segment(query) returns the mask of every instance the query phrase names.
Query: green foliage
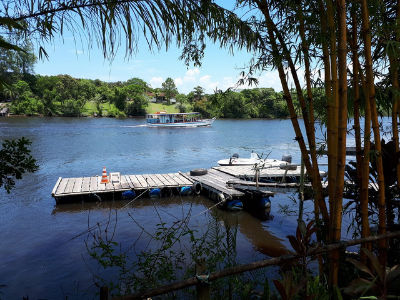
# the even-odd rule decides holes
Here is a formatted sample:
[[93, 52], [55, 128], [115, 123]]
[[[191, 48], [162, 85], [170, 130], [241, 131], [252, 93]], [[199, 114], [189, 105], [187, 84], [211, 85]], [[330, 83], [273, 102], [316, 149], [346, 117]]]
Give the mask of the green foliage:
[[109, 105], [109, 108], [105, 109], [106, 108], [102, 108], [102, 116], [107, 117], [115, 118], [115, 117], [119, 118], [126, 117], [125, 113], [114, 106], [113, 105]]
[[10, 109], [11, 113], [19, 115], [31, 115], [35, 114], [42, 113], [44, 109], [43, 103], [36, 99], [35, 99], [33, 94], [30, 89], [29, 84], [24, 81], [19, 81], [12, 86], [15, 94], [15, 98], [12, 103]]
[[181, 113], [189, 112], [188, 107], [187, 105], [186, 107], [186, 105], [182, 103], [178, 103], [175, 107], [176, 108], [180, 111], [178, 112]]
[[297, 254], [301, 257], [301, 262], [302, 272], [305, 276], [306, 272], [308, 263], [307, 258], [310, 252], [311, 252], [317, 248], [319, 244], [315, 242], [312, 243], [311, 240], [312, 236], [317, 232], [317, 228], [313, 226], [315, 222], [314, 220], [310, 221], [307, 225], [302, 219], [298, 219], [298, 225], [296, 231], [296, 236], [291, 235], [287, 236], [291, 245]]
[[193, 98], [195, 101], [202, 100], [203, 98], [203, 96], [205, 92], [204, 88], [200, 86], [196, 86], [193, 91], [193, 96], [194, 94]]
[[[100, 116], [122, 117], [126, 115], [133, 116], [143, 116], [147, 112], [165, 110], [166, 104], [149, 103], [147, 95], [148, 85], [142, 80], [134, 77], [126, 82], [105, 83], [98, 80], [77, 79], [67, 75], [49, 76], [43, 76], [37, 75], [30, 79], [30, 83], [21, 80], [3, 91], [3, 97], [12, 98], [11, 113], [17, 114], [36, 115], [34, 114], [70, 116], [92, 115], [96, 112]], [[279, 93], [275, 93], [271, 88], [261, 89], [244, 90], [239, 93], [230, 91], [224, 93], [220, 92], [210, 95], [202, 96], [203, 100], [197, 100], [194, 92], [189, 93], [189, 95], [179, 94], [175, 96], [178, 102], [177, 107], [168, 107], [168, 113], [196, 111], [201, 113], [203, 117], [230, 117], [234, 118], [287, 117], [286, 107]], [[114, 112], [114, 108], [107, 109], [102, 105], [107, 103], [119, 110]], [[204, 89], [196, 87], [200, 96]], [[194, 106], [188, 105], [189, 99], [192, 99]]]
[[[221, 227], [221, 221], [217, 215], [212, 216], [207, 230], [203, 234], [187, 227], [190, 214], [181, 220], [168, 225], [160, 220], [154, 233], [149, 233], [132, 218], [136, 225], [143, 229], [139, 239], [148, 239], [146, 248], [135, 249], [137, 242], [130, 248], [134, 250], [134, 255], [124, 251], [114, 239], [117, 222], [111, 231], [109, 222], [104, 229], [98, 224], [97, 231], [92, 231], [91, 242], [87, 241], [87, 247], [91, 257], [97, 261], [101, 269], [110, 271], [116, 276], [106, 279], [99, 274], [95, 274], [97, 284], [109, 286], [111, 295], [120, 295], [144, 291], [182, 279], [195, 276], [195, 263], [198, 258], [205, 257], [208, 272], [224, 269], [236, 265], [236, 244], [237, 224], [233, 225], [224, 220]], [[213, 298], [219, 297], [223, 299], [241, 299], [242, 295], [247, 294], [261, 282], [255, 276], [264, 278], [262, 269], [261, 271], [251, 272], [247, 275], [237, 275], [215, 281], [211, 285]], [[194, 290], [186, 290], [179, 293], [187, 293], [193, 296]], [[171, 294], [171, 298], [178, 297]]]
[[11, 105], [10, 110], [12, 114], [19, 115], [26, 115], [30, 116], [31, 115], [40, 114], [44, 111], [44, 107], [42, 103], [38, 100], [33, 98], [23, 97], [21, 97]]
[[62, 105], [61, 110], [62, 116], [67, 117], [78, 117], [81, 115], [82, 111], [81, 104], [78, 102], [71, 99], [64, 102], [64, 105]]
[[168, 105], [170, 104], [170, 100], [178, 94], [178, 91], [176, 86], [175, 83], [172, 78], [168, 77], [165, 82], [162, 83], [162, 91], [164, 94]]
[[146, 113], [146, 109], [144, 108], [148, 106], [148, 100], [143, 97], [136, 97], [136, 99], [132, 101], [127, 104], [125, 109], [125, 113], [130, 116], [144, 116]]
[[111, 102], [112, 103], [113, 103], [118, 110], [122, 111], [125, 109], [127, 98], [127, 91], [123, 88], [119, 88], [115, 87], [114, 90], [114, 96]]
[[196, 112], [198, 112], [204, 117], [210, 117], [210, 114], [208, 109], [209, 105], [207, 101], [203, 100], [198, 100], [200, 101], [196, 101], [193, 106], [193, 110]]
[[[365, 295], [376, 296], [378, 297], [368, 299], [380, 299], [393, 298], [393, 296], [388, 296], [387, 289], [394, 280], [400, 276], [400, 265], [397, 265], [391, 268], [382, 266], [379, 261], [377, 257], [367, 249], [363, 248], [363, 250], [372, 263], [373, 267], [372, 271], [370, 268], [358, 261], [347, 257], [346, 261], [352, 263], [356, 268], [365, 273], [369, 275], [369, 279], [358, 278], [354, 279], [344, 290], [344, 293], [349, 294], [355, 294], [362, 293], [361, 298]], [[397, 299], [400, 299], [398, 296]]]
[[300, 291], [301, 290], [306, 286], [308, 278], [302, 278], [301, 280], [297, 281], [294, 280], [293, 272], [289, 271], [288, 271], [283, 274], [283, 279], [280, 281], [276, 280], [272, 280], [275, 286], [283, 300], [290, 300], [297, 296]]
[[177, 94], [175, 97], [175, 98], [177, 102], [178, 103], [182, 105], [190, 101], [188, 101], [188, 96], [187, 96], [184, 94]]
[[164, 104], [160, 103], [149, 103], [146, 109], [146, 112], [151, 113], [153, 113], [159, 111], [163, 111], [164, 109], [169, 113], [179, 112], [179, 109], [175, 106], [168, 106]]
[[15, 179], [22, 179], [22, 175], [26, 172], [33, 172], [37, 171], [39, 167], [36, 163], [36, 161], [30, 154], [31, 151], [26, 147], [32, 143], [23, 137], [17, 141], [13, 140], [9, 141], [7, 140], [2, 144], [2, 148], [0, 151], [0, 187], [4, 186], [4, 187], [8, 194], [15, 185]]

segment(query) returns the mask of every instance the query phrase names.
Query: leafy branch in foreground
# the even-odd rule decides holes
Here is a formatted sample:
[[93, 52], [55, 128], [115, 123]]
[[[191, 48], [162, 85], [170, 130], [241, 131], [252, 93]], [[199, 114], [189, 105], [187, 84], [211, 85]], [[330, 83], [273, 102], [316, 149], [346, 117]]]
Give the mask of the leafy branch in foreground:
[[[111, 295], [116, 296], [142, 292], [183, 279], [196, 276], [195, 264], [198, 259], [204, 258], [207, 268], [206, 273], [231, 267], [237, 265], [236, 244], [237, 224], [232, 224], [217, 215], [212, 215], [207, 223], [207, 228], [201, 232], [189, 228], [190, 213], [169, 225], [160, 219], [154, 232], [150, 232], [140, 224], [130, 215], [133, 221], [140, 230], [133, 245], [123, 246], [114, 240], [116, 235], [117, 221], [110, 218], [105, 226], [97, 225], [95, 230], [91, 230], [86, 243], [87, 249], [91, 258], [97, 261], [98, 268], [96, 273], [91, 270], [94, 276], [96, 286], [108, 286]], [[244, 294], [248, 294], [260, 284], [264, 278], [265, 269], [259, 269], [247, 274], [235, 275], [214, 281], [211, 287], [212, 298], [231, 299], [239, 299]], [[174, 292], [168, 295], [163, 295], [161, 299], [184, 299], [188, 298], [192, 299], [195, 295], [195, 289], [185, 289], [179, 292]]]
[[[369, 275], [370, 277], [369, 279], [357, 278], [352, 281], [349, 286], [344, 289], [344, 293], [349, 294], [357, 294], [362, 293], [360, 300], [364, 296], [368, 294], [377, 295], [377, 297], [370, 297], [367, 299], [388, 299], [386, 298], [400, 299], [400, 297], [394, 296], [389, 296], [387, 290], [390, 285], [394, 280], [400, 276], [400, 265], [397, 265], [391, 268], [389, 267], [383, 267], [376, 256], [366, 248], [360, 249], [365, 252], [365, 253], [372, 262], [373, 268], [370, 268], [358, 261], [347, 257], [346, 261], [350, 262], [358, 269]], [[375, 276], [374, 269], [377, 274]]]
[[31, 151], [26, 147], [32, 143], [23, 137], [17, 141], [13, 140], [9, 141], [7, 140], [2, 144], [2, 148], [0, 151], [0, 187], [4, 186], [8, 194], [15, 185], [15, 179], [22, 179], [22, 175], [26, 172], [33, 172], [38, 171], [39, 167], [36, 163], [36, 161], [30, 154]]

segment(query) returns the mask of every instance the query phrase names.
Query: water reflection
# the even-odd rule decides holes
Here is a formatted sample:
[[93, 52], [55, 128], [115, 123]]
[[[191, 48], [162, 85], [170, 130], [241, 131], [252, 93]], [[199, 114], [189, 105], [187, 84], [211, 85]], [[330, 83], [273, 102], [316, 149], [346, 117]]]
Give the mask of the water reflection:
[[[109, 201], [94, 203], [84, 203], [62, 204], [55, 205], [52, 214], [77, 214], [90, 211], [94, 212], [97, 211], [103, 212], [108, 211], [129, 211], [140, 222], [143, 216], [153, 220], [158, 218], [156, 210], [167, 211], [172, 221], [175, 221], [185, 217], [191, 208], [192, 209], [191, 216], [192, 220], [200, 218], [201, 214], [209, 213], [208, 208], [213, 206], [211, 211], [217, 213], [221, 221], [227, 221], [232, 225], [237, 223], [239, 232], [243, 235], [243, 237], [253, 245], [253, 250], [269, 257], [276, 257], [289, 253], [286, 247], [283, 243], [284, 240], [273, 233], [268, 224], [274, 222], [271, 218], [263, 222], [253, 216], [249, 213], [245, 211], [233, 213], [218, 209], [211, 200], [201, 196], [189, 196], [183, 197], [178, 196], [166, 198], [139, 198], [134, 201], [122, 200]], [[153, 233], [156, 229], [156, 223], [146, 222], [147, 226], [146, 230]], [[242, 245], [238, 242], [238, 252], [241, 251]], [[109, 219], [105, 216], [104, 221]], [[266, 212], [269, 216], [271, 212]], [[196, 226], [200, 225], [196, 222]]]

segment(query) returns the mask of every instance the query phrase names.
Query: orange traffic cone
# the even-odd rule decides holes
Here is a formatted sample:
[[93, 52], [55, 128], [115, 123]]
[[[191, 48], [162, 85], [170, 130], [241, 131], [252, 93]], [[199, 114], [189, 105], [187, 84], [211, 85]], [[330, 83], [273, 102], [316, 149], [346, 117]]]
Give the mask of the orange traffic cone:
[[109, 181], [106, 170], [106, 167], [103, 167], [103, 169], [102, 178], [100, 183], [105, 183], [103, 184], [109, 183]]

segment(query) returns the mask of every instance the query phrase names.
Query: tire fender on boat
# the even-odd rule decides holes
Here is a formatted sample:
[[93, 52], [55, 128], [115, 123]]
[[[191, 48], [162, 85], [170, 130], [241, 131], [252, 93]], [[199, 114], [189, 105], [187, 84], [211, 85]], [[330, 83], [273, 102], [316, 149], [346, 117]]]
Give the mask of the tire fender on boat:
[[192, 188], [193, 192], [197, 195], [199, 195], [200, 194], [202, 190], [202, 186], [201, 182], [197, 181], [193, 183]]
[[208, 173], [207, 169], [203, 168], [199, 168], [201, 169], [194, 169], [190, 171], [190, 175], [193, 176], [197, 176], [206, 175]]
[[226, 197], [223, 193], [220, 193], [216, 194], [216, 200], [218, 204], [219, 207], [222, 208], [226, 205], [227, 201], [231, 200], [233, 198], [229, 195], [226, 195]]
[[220, 205], [224, 205], [227, 199], [225, 197], [223, 193], [218, 193], [217, 196], [217, 200], [219, 204], [220, 202]]

